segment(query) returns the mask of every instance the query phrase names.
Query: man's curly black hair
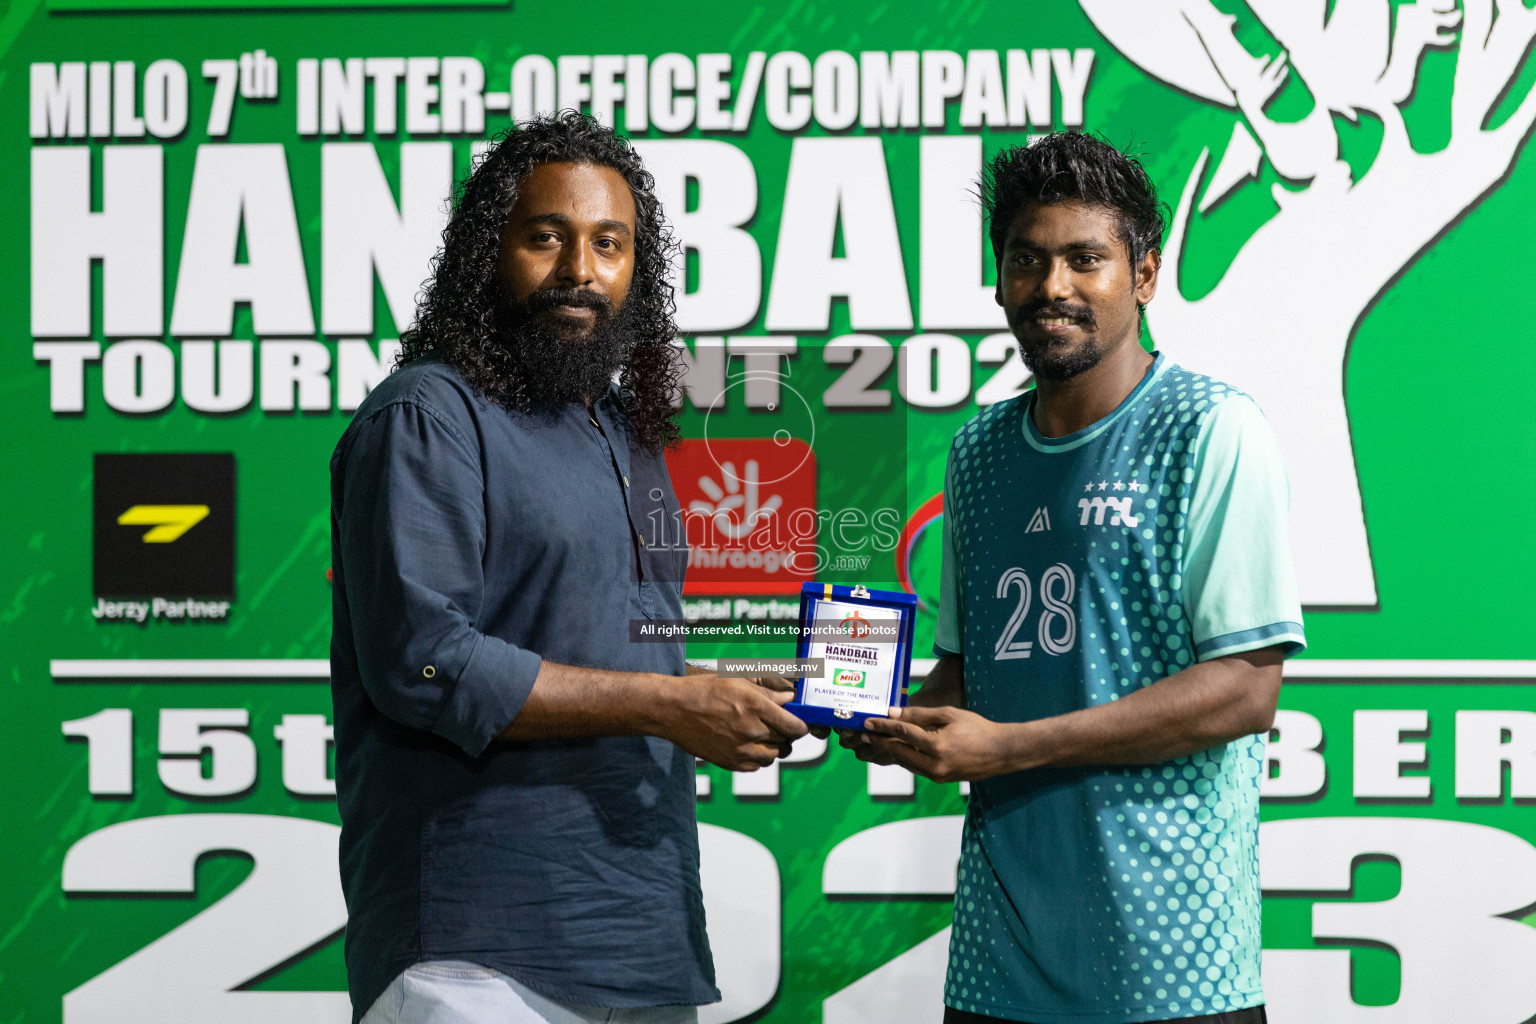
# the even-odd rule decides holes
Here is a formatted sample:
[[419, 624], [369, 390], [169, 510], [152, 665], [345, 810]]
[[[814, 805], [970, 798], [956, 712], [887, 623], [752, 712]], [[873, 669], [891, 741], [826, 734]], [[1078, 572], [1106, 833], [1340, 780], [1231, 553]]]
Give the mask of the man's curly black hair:
[[1167, 206], [1159, 201], [1156, 189], [1141, 163], [1100, 138], [1082, 132], [1057, 132], [1040, 138], [1030, 145], [1006, 148], [991, 161], [982, 178], [979, 191], [990, 224], [990, 239], [997, 265], [1001, 268], [1007, 233], [1019, 211], [1030, 202], [1049, 204], [1073, 201], [1109, 209], [1116, 214], [1121, 240], [1125, 242], [1133, 269], [1139, 266], [1149, 251], [1161, 250]]
[[676, 397], [683, 368], [673, 344], [677, 332], [673, 288], [667, 273], [676, 247], [654, 191], [654, 182], [628, 141], [590, 117], [570, 110], [529, 120], [507, 130], [457, 190], [453, 212], [411, 328], [402, 335], [397, 367], [433, 354], [456, 368], [468, 383], [492, 401], [523, 412], [533, 412], [505, 337], [500, 334], [498, 262], [501, 234], [521, 184], [535, 166], [550, 163], [574, 163], [608, 167], [624, 176], [636, 207], [635, 268], [622, 313], [633, 333], [631, 355], [619, 375], [632, 433], [638, 444], [655, 455], [675, 445], [678, 438]]

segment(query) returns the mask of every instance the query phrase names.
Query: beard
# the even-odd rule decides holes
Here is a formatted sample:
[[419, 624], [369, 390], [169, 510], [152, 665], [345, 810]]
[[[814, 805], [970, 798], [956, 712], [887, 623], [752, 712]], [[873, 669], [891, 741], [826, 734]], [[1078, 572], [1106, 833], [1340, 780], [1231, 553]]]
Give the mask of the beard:
[[[1027, 308], [1022, 307], [1008, 316], [1009, 325], [1019, 345], [1021, 356], [1027, 367], [1037, 379], [1058, 382], [1067, 381], [1096, 366], [1104, 356], [1097, 335], [1091, 331], [1095, 323], [1094, 313], [1089, 307], [1058, 304], [1038, 304]], [[1073, 319], [1086, 332], [1081, 341], [1072, 346], [1066, 340], [1021, 330], [1039, 317]]]
[[[580, 288], [541, 289], [526, 300], [515, 299], [502, 284], [499, 290], [497, 308], [498, 332], [512, 360], [515, 402], [525, 409], [546, 408], [598, 398], [605, 394], [616, 374], [627, 364], [632, 349], [632, 327], [623, 307], [616, 311], [605, 296]], [[565, 325], [552, 312], [556, 306], [575, 306], [593, 309], [594, 317], [589, 325]]]

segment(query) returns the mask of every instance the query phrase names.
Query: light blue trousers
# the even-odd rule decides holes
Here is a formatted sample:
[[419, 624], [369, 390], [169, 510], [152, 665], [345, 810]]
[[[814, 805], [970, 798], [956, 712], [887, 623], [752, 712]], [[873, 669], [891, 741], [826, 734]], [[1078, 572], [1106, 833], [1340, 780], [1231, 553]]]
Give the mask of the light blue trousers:
[[535, 992], [505, 974], [471, 962], [444, 960], [418, 963], [399, 974], [363, 1017], [362, 1024], [570, 1024], [697, 1024], [696, 1007], [674, 1006], [620, 1009], [564, 1003]]

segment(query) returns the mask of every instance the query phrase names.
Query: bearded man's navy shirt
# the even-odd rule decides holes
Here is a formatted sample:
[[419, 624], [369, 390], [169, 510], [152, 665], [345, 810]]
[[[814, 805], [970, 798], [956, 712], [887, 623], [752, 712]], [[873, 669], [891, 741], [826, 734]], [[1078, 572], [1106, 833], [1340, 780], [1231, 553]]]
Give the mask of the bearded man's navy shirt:
[[502, 971], [536, 990], [565, 1001], [613, 1008], [717, 1001], [699, 883], [693, 756], [654, 736], [515, 743], [497, 739], [531, 691], [542, 660], [601, 669], [685, 674], [682, 643], [633, 643], [628, 636], [631, 619], [682, 619], [680, 593], [687, 552], [646, 547], [646, 526], [678, 511], [664, 462], [632, 444], [621, 398], [612, 390], [589, 412], [578, 403], [541, 415], [523, 415], [487, 401], [446, 364], [428, 358], [389, 375], [368, 397], [343, 435], [332, 459], [333, 636], [331, 653], [343, 886], [349, 913], [345, 952], [355, 1021], [398, 974], [422, 959], [468, 960]]

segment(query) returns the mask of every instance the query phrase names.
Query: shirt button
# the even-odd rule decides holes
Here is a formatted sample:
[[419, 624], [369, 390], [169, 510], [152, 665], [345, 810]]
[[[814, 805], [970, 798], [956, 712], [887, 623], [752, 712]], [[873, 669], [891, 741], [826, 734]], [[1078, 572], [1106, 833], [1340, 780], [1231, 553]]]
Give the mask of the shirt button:
[[432, 678], [435, 676], [436, 672], [435, 666], [428, 665], [423, 668], [422, 673], [425, 678]]

